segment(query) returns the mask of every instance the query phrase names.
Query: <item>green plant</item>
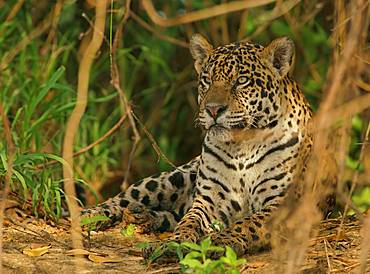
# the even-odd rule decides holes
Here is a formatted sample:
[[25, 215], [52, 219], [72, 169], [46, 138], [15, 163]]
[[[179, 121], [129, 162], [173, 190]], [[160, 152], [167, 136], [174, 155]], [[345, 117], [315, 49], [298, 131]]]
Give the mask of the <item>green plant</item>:
[[[186, 242], [181, 243], [171, 242], [161, 245], [156, 249], [155, 249], [150, 258], [150, 261], [154, 261], [161, 256], [171, 256], [175, 255], [179, 258], [183, 273], [207, 274], [214, 273], [230, 273], [235, 274], [240, 273], [238, 267], [247, 261], [244, 259], [238, 259], [236, 254], [232, 248], [228, 246], [225, 248], [218, 246], [213, 246], [210, 237], [207, 237], [198, 244], [194, 243]], [[217, 259], [212, 259], [212, 255], [216, 255]], [[219, 255], [224, 254], [223, 257]]]
[[109, 220], [110, 219], [106, 216], [102, 215], [96, 215], [98, 216], [88, 217], [82, 217], [80, 221], [81, 227], [85, 227], [87, 230], [88, 235], [88, 239], [90, 239], [90, 235], [92, 231], [96, 231], [98, 222], [105, 221]]
[[[185, 257], [180, 260], [180, 264], [186, 266], [185, 273], [207, 274], [212, 273], [230, 273], [235, 274], [240, 273], [237, 267], [246, 262], [246, 259], [238, 259], [236, 254], [232, 248], [227, 246], [226, 247], [226, 252], [225, 248], [217, 246], [213, 246], [209, 237], [208, 237], [199, 244], [185, 242], [180, 244], [180, 246], [189, 250]], [[222, 253], [225, 252], [225, 256], [222, 256], [218, 259], [214, 260], [209, 258], [210, 254], [215, 253]]]
[[136, 228], [135, 224], [128, 224], [126, 227], [121, 229], [120, 233], [125, 237], [132, 237], [134, 234]]

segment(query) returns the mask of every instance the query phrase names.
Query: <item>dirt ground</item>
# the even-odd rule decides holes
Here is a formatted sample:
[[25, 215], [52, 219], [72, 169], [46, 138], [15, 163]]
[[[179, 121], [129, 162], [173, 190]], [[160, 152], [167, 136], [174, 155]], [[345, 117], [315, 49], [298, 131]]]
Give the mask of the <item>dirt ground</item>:
[[[146, 265], [141, 255], [141, 249], [136, 245], [140, 242], [146, 242], [158, 240], [158, 235], [141, 235], [136, 233], [131, 237], [125, 237], [121, 235], [119, 226], [110, 230], [93, 234], [90, 241], [85, 241], [86, 246], [84, 251], [71, 251], [71, 242], [69, 238], [69, 224], [67, 220], [63, 220], [56, 226], [26, 214], [19, 209], [14, 208], [6, 210], [6, 218], [3, 224], [3, 250], [1, 255], [3, 267], [3, 273], [71, 273], [75, 270], [73, 254], [83, 254], [81, 261], [84, 269], [79, 269], [76, 273], [180, 273], [180, 266], [174, 263], [165, 265]], [[354, 273], [359, 266], [360, 242], [361, 244], [359, 220], [351, 219], [345, 219], [342, 236], [337, 240], [337, 231], [341, 221], [337, 219], [331, 219], [322, 222], [317, 229], [317, 236], [311, 239], [309, 250], [306, 257], [305, 264], [302, 268], [302, 273]], [[276, 273], [276, 267], [279, 263], [272, 258], [271, 250], [262, 253], [251, 255], [246, 255], [247, 263], [241, 267], [241, 273]]]

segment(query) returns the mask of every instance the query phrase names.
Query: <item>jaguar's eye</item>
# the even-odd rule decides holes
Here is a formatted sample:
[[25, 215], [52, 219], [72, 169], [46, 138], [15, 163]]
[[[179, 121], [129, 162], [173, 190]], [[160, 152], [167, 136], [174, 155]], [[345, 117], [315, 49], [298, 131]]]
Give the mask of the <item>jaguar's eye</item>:
[[240, 76], [239, 78], [238, 76], [237, 83], [240, 84], [244, 84], [248, 82], [249, 81], [247, 77], [245, 76]]
[[208, 89], [211, 84], [211, 80], [210, 77], [206, 76], [202, 76], [200, 79], [200, 87], [202, 87], [204, 89]]
[[202, 79], [204, 82], [205, 83], [208, 85], [212, 84], [211, 83], [211, 81], [210, 77], [206, 76], [205, 76], [203, 77], [202, 78]]

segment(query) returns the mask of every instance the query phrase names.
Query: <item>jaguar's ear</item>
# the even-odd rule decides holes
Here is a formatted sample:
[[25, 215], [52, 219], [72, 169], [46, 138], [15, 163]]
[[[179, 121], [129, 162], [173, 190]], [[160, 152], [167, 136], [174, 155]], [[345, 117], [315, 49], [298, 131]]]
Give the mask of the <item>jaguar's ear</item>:
[[195, 62], [194, 65], [197, 72], [199, 74], [201, 70], [202, 66], [212, 51], [213, 49], [212, 45], [201, 35], [199, 34], [193, 34], [190, 40], [190, 51], [193, 58]]
[[286, 76], [292, 67], [294, 62], [295, 49], [293, 41], [290, 38], [284, 37], [273, 40], [263, 51], [262, 56], [264, 61], [266, 65], [270, 67], [276, 74], [280, 79]]

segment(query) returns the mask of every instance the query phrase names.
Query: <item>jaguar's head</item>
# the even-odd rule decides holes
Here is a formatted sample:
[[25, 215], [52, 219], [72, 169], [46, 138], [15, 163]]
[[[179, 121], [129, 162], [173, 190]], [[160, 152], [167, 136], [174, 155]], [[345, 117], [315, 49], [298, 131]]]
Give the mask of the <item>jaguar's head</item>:
[[206, 39], [198, 34], [194, 34], [190, 42], [190, 50], [195, 62], [195, 68], [198, 74], [199, 81], [198, 92], [199, 114], [197, 121], [209, 134], [216, 135], [230, 131], [273, 127], [277, 122], [281, 106], [281, 91], [288, 73], [292, 65], [294, 57], [294, 43], [286, 37], [276, 39], [266, 47], [244, 42], [230, 44], [214, 48]]

